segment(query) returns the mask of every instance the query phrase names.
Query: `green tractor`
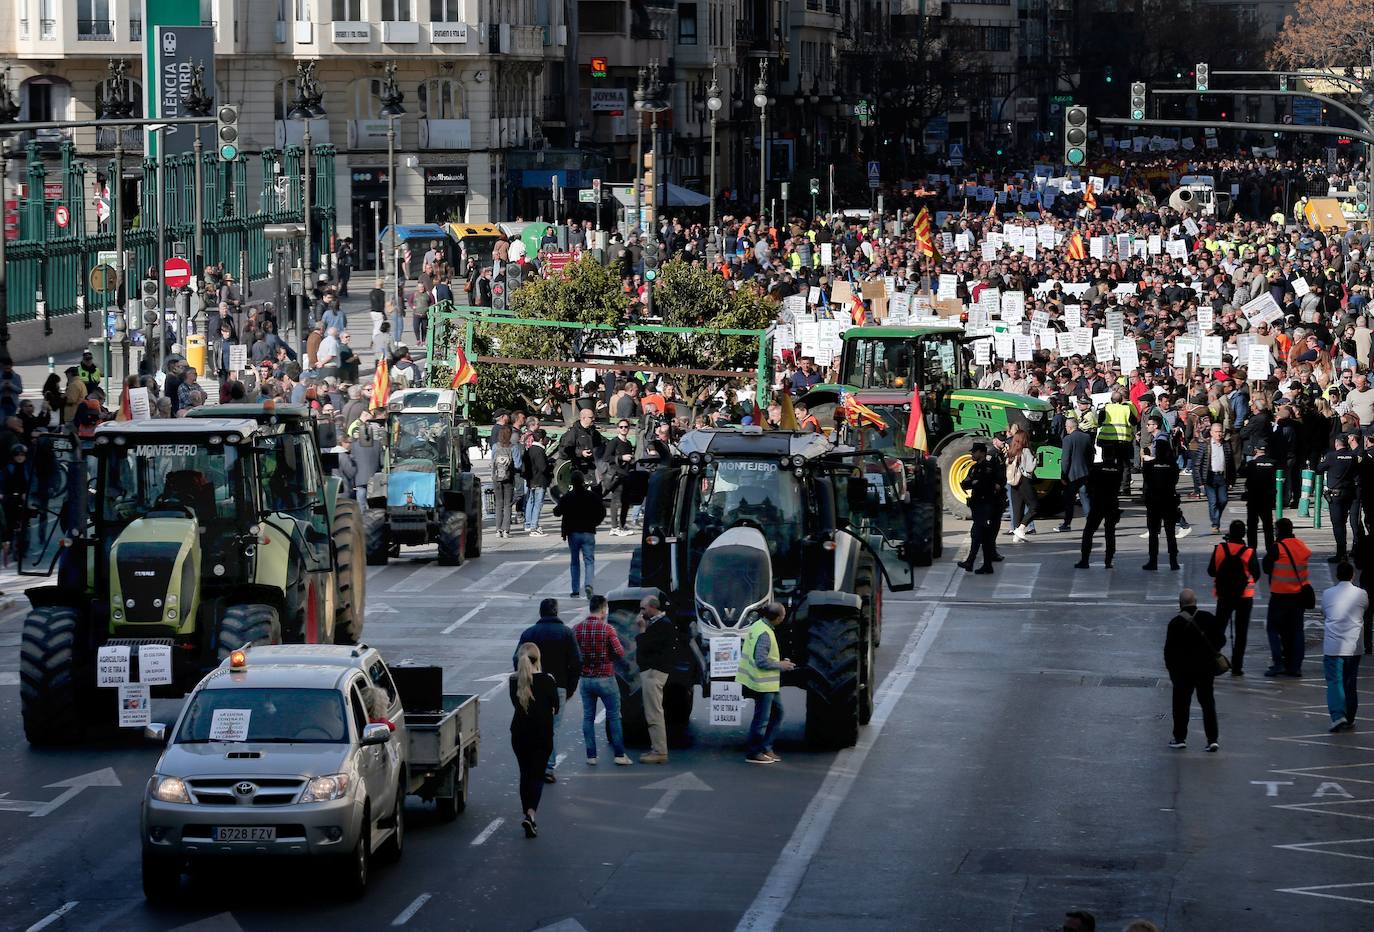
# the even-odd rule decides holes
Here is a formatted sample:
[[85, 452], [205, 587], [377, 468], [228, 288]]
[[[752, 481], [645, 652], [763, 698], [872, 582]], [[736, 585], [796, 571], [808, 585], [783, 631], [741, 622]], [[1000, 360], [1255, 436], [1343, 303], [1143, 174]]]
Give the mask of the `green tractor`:
[[421, 388], [393, 392], [387, 404], [386, 447], [382, 471], [371, 478], [367, 490], [367, 507], [363, 523], [368, 565], [384, 565], [405, 545], [437, 544], [439, 565], [460, 565], [468, 558], [480, 557], [482, 546], [482, 515], [481, 482], [471, 469], [468, 448], [476, 443], [476, 429], [461, 417], [458, 393], [453, 389]]
[[154, 687], [153, 695], [179, 697], [234, 650], [254, 644], [290, 642], [356, 642], [362, 632], [362, 599], [341, 613], [340, 578], [349, 574], [331, 535], [331, 522], [340, 512], [339, 481], [323, 476], [313, 433], [291, 433], [284, 424], [261, 424], [245, 418], [192, 417], [102, 424], [84, 451], [65, 436], [49, 440], [44, 470], [35, 478], [20, 571], [30, 575], [57, 575], [56, 585], [27, 589], [31, 609], [24, 620], [21, 641], [21, 705], [26, 736], [32, 745], [51, 745], [79, 740], [86, 726], [112, 723], [117, 691], [97, 689], [97, 663], [101, 647], [128, 647], [130, 680], [136, 682], [141, 649], [170, 648], [171, 683]]
[[819, 386], [803, 399], [824, 414], [824, 405], [838, 403], [840, 391], [859, 391], [858, 399], [893, 422], [891, 441], [905, 448], [906, 427], [914, 388], [920, 385], [922, 406], [925, 415], [930, 453], [937, 459], [943, 480], [944, 510], [957, 517], [969, 517], [968, 494], [962, 485], [972, 466], [972, 444], [1017, 425], [1026, 431], [1037, 459], [1036, 487], [1041, 499], [1054, 494], [1061, 481], [1060, 448], [1050, 435], [1051, 406], [1040, 398], [997, 390], [978, 389], [970, 374], [972, 342], [986, 337], [968, 337], [957, 323], [907, 326], [851, 327], [842, 336], [841, 386]]
[[931, 457], [912, 463], [886, 453], [833, 445], [819, 433], [749, 428], [692, 430], [681, 439], [681, 455], [653, 467], [645, 503], [642, 542], [633, 555], [627, 587], [609, 592], [610, 618], [628, 652], [617, 668], [627, 733], [643, 732], [639, 674], [634, 655], [634, 622], [641, 598], [656, 595], [678, 629], [680, 650], [665, 690], [664, 706], [671, 737], [680, 737], [690, 717], [696, 687], [710, 696], [712, 640], [742, 637], [766, 601], [778, 600], [787, 606], [790, 622], [779, 630], [781, 653], [799, 663], [797, 670], [782, 675], [782, 684], [806, 690], [806, 736], [814, 746], [852, 747], [873, 712], [877, 651], [882, 635], [883, 584], [895, 591], [913, 588], [914, 568], [932, 565], [940, 480]]

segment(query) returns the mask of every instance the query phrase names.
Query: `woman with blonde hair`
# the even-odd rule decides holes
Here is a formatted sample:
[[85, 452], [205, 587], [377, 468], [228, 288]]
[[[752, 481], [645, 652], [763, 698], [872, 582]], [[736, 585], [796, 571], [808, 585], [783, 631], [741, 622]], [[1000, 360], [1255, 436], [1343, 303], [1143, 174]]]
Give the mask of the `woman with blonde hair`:
[[538, 833], [535, 818], [545, 782], [545, 772], [553, 745], [554, 716], [559, 711], [560, 699], [556, 682], [550, 674], [542, 672], [540, 652], [536, 643], [521, 644], [517, 654], [517, 670], [509, 678], [509, 691], [514, 710], [510, 728], [512, 747], [519, 767], [519, 792], [523, 817], [521, 824], [527, 838], [535, 838]]
[[1037, 501], [1034, 485], [1034, 475], [1036, 460], [1034, 453], [1028, 448], [1028, 434], [1017, 425], [1012, 425], [1006, 457], [1006, 478], [1011, 507], [1012, 535], [1017, 542], [1025, 542], [1027, 538], [1028, 524], [1034, 517]]

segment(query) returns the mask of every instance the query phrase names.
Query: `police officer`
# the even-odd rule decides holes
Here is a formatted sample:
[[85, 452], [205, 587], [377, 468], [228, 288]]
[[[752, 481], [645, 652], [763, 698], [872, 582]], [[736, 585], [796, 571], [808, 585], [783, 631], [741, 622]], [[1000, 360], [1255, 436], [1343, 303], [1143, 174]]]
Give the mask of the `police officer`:
[[1267, 449], [1267, 438], [1260, 436], [1251, 440], [1253, 456], [1245, 465], [1242, 470], [1246, 483], [1247, 542], [1250, 549], [1255, 550], [1257, 546], [1258, 528], [1262, 524], [1266, 553], [1272, 550], [1274, 545], [1273, 526], [1273, 512], [1276, 501], [1278, 466], [1269, 455]]
[[1358, 435], [1348, 437], [1338, 434], [1333, 441], [1333, 449], [1327, 452], [1322, 462], [1318, 464], [1315, 471], [1326, 478], [1323, 494], [1327, 501], [1337, 553], [1327, 561], [1337, 563], [1347, 560], [1347, 525], [1358, 535], [1360, 531], [1358, 474], [1359, 470]]
[[[1143, 462], [1144, 484], [1144, 499], [1146, 508], [1149, 554], [1149, 560], [1142, 568], [1148, 571], [1158, 570], [1159, 535], [1162, 527], [1166, 535], [1171, 569], [1180, 570], [1175, 525], [1179, 504], [1176, 488], [1178, 473], [1177, 465], [1167, 456], [1152, 455]], [[1154, 425], [1159, 426], [1158, 419], [1151, 419]]]
[[1374, 535], [1374, 432], [1363, 436], [1364, 445], [1358, 469], [1358, 481], [1362, 520], [1366, 535]]
[[1102, 447], [1104, 460], [1110, 460], [1122, 469], [1122, 491], [1129, 492], [1130, 479], [1129, 472], [1133, 456], [1132, 442], [1140, 416], [1134, 405], [1125, 400], [1125, 394], [1119, 387], [1112, 391], [1110, 402], [1103, 407], [1097, 434], [1098, 443]]
[[1122, 468], [1119, 464], [1104, 457], [1104, 462], [1093, 464], [1088, 478], [1087, 489], [1089, 507], [1081, 540], [1081, 558], [1074, 568], [1088, 569], [1094, 535], [1099, 527], [1105, 525], [1105, 568], [1112, 569], [1116, 546], [1116, 528], [1121, 514], [1119, 495], [1122, 478]]
[[[961, 484], [968, 493], [973, 522], [970, 532], [970, 548], [968, 558], [958, 565], [966, 571], [978, 574], [992, 574], [995, 555], [995, 541], [1005, 494], [1005, 472], [989, 460], [986, 444], [978, 440], [970, 448], [973, 465]], [[984, 558], [983, 566], [975, 570], [974, 565], [981, 546]]]

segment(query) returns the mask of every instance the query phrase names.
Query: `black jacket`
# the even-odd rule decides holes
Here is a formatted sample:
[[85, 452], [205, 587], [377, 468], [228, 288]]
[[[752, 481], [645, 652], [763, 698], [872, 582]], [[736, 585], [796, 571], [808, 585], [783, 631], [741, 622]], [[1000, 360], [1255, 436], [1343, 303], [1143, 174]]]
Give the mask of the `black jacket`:
[[[1200, 442], [1198, 453], [1200, 460], [1199, 466], [1200, 478], [1202, 485], [1209, 485], [1212, 477], [1217, 474], [1212, 468], [1211, 455], [1211, 442], [1209, 438]], [[1223, 440], [1224, 479], [1228, 487], [1235, 482], [1235, 470], [1234, 459], [1229, 443]]]
[[1176, 488], [1178, 477], [1178, 468], [1174, 463], [1161, 461], [1157, 459], [1144, 464], [1143, 470], [1144, 486], [1144, 499], [1147, 507], [1168, 508], [1177, 504]]
[[1064, 481], [1074, 482], [1087, 478], [1091, 471], [1094, 457], [1094, 447], [1093, 438], [1085, 431], [1081, 429], [1065, 435], [1061, 450], [1061, 461]]
[[554, 509], [553, 514], [561, 518], [561, 536], [566, 540], [572, 533], [594, 533], [606, 516], [606, 509], [599, 491], [584, 488], [580, 490], [574, 489], [564, 494]]
[[1215, 654], [1226, 644], [1225, 631], [1213, 614], [1205, 611], [1197, 611], [1194, 615], [1178, 614], [1168, 624], [1164, 649], [1165, 665], [1172, 680], [1205, 679], [1215, 676]]
[[[579, 468], [593, 468], [596, 460], [600, 458], [607, 442], [595, 427], [584, 428], [580, 423], [576, 423], [564, 433], [559, 442], [558, 457], [572, 461]], [[594, 454], [590, 458], [578, 455], [582, 450], [590, 450]]]
[[512, 674], [509, 680], [509, 693], [514, 709], [510, 730], [512, 734], [531, 742], [551, 745], [553, 738], [553, 720], [560, 707], [560, 699], [554, 678], [544, 671], [534, 675], [532, 686], [533, 695], [528, 710], [522, 708], [517, 697], [518, 675]]
[[518, 667], [519, 646], [528, 643], [535, 643], [539, 648], [541, 660], [541, 670], [553, 677], [558, 687], [572, 693], [577, 688], [581, 667], [580, 652], [571, 629], [557, 616], [541, 618], [522, 633], [512, 658], [513, 666]]
[[647, 625], [646, 630], [636, 636], [636, 660], [641, 672], [648, 669], [671, 674], [676, 658], [677, 632], [672, 621], [667, 614], [663, 613]]
[[1256, 509], [1273, 507], [1277, 492], [1277, 476], [1278, 466], [1267, 453], [1247, 462], [1242, 471], [1246, 481], [1246, 493], [1247, 507]]
[[1316, 468], [1316, 472], [1325, 476], [1325, 488], [1329, 497], [1347, 501], [1353, 500], [1358, 494], [1359, 455], [1351, 450], [1329, 450]]
[[[608, 471], [617, 476], [623, 476], [634, 468], [634, 445], [617, 437], [607, 442], [602, 455]], [[631, 460], [627, 462], [623, 460], [623, 456], [627, 454], [631, 455]]]
[[1089, 514], [1093, 516], [1099, 516], [1108, 521], [1115, 521], [1121, 513], [1119, 497], [1121, 485], [1122, 471], [1119, 466], [1105, 462], [1094, 464], [1088, 480]]
[[1005, 469], [990, 457], [982, 462], [974, 464], [961, 484], [969, 493], [968, 499], [970, 507], [997, 505], [1005, 493]]
[[547, 452], [541, 444], [533, 443], [524, 451], [522, 459], [522, 474], [531, 488], [546, 488], [550, 485], [551, 473]]

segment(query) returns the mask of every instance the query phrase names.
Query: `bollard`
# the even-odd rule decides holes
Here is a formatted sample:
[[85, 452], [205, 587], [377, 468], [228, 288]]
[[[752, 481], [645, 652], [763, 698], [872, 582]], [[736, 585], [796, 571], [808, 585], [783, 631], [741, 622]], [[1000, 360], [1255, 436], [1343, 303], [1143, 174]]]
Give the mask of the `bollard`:
[[1323, 494], [1324, 481], [1322, 476], [1317, 476], [1314, 483], [1313, 512], [1314, 520], [1313, 527], [1319, 529], [1322, 527], [1322, 506], [1324, 501]]
[[1276, 488], [1275, 519], [1283, 518], [1283, 506], [1285, 498], [1285, 471], [1281, 469], [1276, 471]]
[[1298, 514], [1303, 517], [1307, 517], [1310, 511], [1315, 475], [1313, 470], [1303, 469], [1301, 473], [1300, 501], [1298, 507]]

